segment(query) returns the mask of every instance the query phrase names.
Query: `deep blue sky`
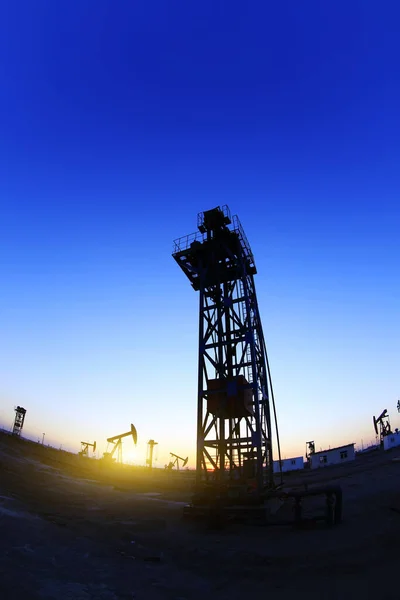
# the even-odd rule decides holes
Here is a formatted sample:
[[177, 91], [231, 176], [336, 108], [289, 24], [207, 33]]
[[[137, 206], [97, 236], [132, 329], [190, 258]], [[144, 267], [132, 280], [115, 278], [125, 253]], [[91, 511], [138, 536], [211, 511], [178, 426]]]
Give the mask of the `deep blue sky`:
[[[242, 220], [258, 265], [257, 287], [274, 381], [284, 454], [302, 454], [306, 440], [315, 439], [317, 447], [373, 438], [371, 415], [388, 407], [395, 427], [400, 423], [395, 407], [400, 391], [399, 245], [400, 205], [400, 77], [399, 8], [397, 2], [220, 2], [40, 0], [14, 1], [0, 9], [0, 158], [1, 204], [0, 237], [1, 290], [0, 297], [0, 421], [10, 426], [15, 403], [27, 407], [26, 432], [77, 449], [82, 438], [95, 439], [99, 442], [136, 424], [142, 444], [152, 437], [159, 440], [159, 463], [164, 464], [170, 451], [194, 456], [195, 438], [198, 299], [171, 258], [172, 239], [196, 230], [196, 212], [226, 203]], [[137, 461], [144, 462], [144, 445], [137, 450]]]

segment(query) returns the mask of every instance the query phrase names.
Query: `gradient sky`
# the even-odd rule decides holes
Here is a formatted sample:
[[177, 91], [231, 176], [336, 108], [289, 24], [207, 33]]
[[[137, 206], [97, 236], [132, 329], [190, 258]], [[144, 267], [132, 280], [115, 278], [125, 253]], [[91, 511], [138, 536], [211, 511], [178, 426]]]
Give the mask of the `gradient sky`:
[[283, 456], [304, 455], [306, 440], [314, 439], [317, 448], [374, 439], [371, 416], [388, 407], [394, 428], [400, 425], [396, 404], [400, 394], [400, 168], [399, 2], [339, 1], [232, 2], [208, 1], [15, 0], [2, 5], [0, 23], [0, 181], [1, 185], [0, 254], [0, 422], [10, 428], [16, 403], [27, 407], [25, 434], [77, 451], [81, 440], [97, 440], [100, 452], [105, 451], [105, 438], [136, 426], [140, 438], [135, 458], [125, 442], [126, 455], [143, 465], [147, 439], [158, 440], [158, 465], [163, 466], [170, 451], [195, 459], [198, 298], [171, 257], [172, 240], [195, 230], [197, 212], [227, 203], [241, 220], [254, 251], [258, 272], [256, 283], [275, 390]]

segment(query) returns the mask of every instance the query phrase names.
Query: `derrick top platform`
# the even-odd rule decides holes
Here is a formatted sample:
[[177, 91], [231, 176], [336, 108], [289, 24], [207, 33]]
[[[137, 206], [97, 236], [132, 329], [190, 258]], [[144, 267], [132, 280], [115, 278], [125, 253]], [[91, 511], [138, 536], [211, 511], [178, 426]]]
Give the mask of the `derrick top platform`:
[[252, 252], [241, 224], [236, 214], [231, 218], [228, 206], [224, 205], [198, 214], [198, 231], [175, 240], [172, 256], [186, 275], [196, 291], [200, 289], [201, 284], [206, 287], [240, 279], [246, 274], [253, 274], [257, 272]]

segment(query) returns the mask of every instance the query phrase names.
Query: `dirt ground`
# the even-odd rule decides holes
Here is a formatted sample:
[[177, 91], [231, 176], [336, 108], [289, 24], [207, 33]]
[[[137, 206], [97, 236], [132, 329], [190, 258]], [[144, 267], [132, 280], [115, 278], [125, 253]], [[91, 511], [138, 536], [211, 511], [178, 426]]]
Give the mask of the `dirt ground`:
[[231, 525], [219, 532], [182, 520], [182, 507], [190, 497], [191, 475], [183, 472], [169, 475], [163, 471], [150, 475], [142, 469], [116, 468], [111, 472], [99, 466], [99, 461], [80, 459], [76, 456], [2, 434], [0, 440], [0, 599], [90, 600], [196, 600], [205, 598], [223, 600], [255, 596], [266, 598], [356, 599], [361, 598], [400, 599], [396, 581], [396, 570], [399, 560], [400, 506], [400, 460], [400, 450], [360, 456], [351, 464], [288, 475], [284, 482], [289, 488], [331, 481], [342, 485], [344, 506], [343, 523], [334, 529], [319, 528], [299, 531], [288, 528]]

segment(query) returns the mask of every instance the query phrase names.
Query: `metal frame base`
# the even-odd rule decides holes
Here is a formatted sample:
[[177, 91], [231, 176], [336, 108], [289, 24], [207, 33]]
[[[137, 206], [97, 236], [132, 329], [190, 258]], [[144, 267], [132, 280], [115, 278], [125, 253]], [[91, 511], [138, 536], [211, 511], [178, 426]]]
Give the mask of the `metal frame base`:
[[[202, 521], [212, 528], [221, 528], [230, 523], [238, 522], [268, 526], [291, 526], [295, 528], [309, 528], [321, 522], [330, 527], [340, 524], [342, 520], [342, 491], [339, 485], [313, 488], [308, 490], [282, 491], [267, 492], [261, 497], [244, 497], [235, 499], [228, 496], [214, 494], [207, 499], [205, 493], [201, 497], [198, 493], [194, 495], [192, 503], [185, 506], [183, 510], [184, 519]], [[317, 513], [311, 517], [304, 518], [302, 502], [305, 498], [318, 496], [325, 497], [325, 506], [323, 511]], [[292, 503], [293, 519], [281, 519], [275, 516], [270, 509], [270, 504], [275, 500]]]

